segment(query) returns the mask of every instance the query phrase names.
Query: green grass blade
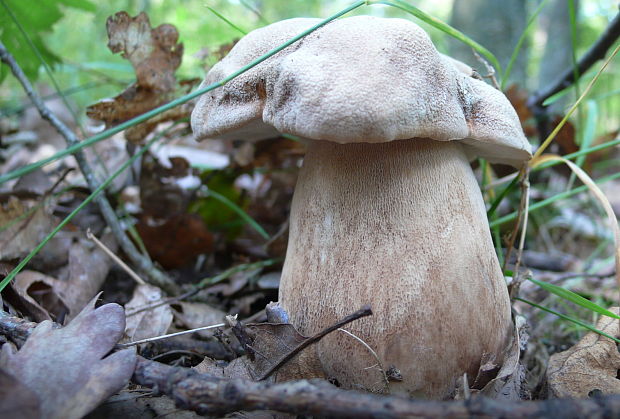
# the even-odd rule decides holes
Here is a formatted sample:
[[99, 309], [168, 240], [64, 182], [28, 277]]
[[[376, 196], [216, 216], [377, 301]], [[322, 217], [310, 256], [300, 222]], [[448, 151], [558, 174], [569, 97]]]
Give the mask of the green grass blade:
[[[589, 190], [585, 184], [567, 191], [563, 192], [546, 199], [530, 205], [529, 208], [529, 213], [540, 209], [560, 200], [568, 198], [580, 193]], [[491, 228], [498, 226], [516, 219], [518, 213], [516, 211], [492, 221], [489, 223]], [[600, 185], [615, 179], [620, 179], [620, 172], [594, 180], [595, 183]]]
[[366, 4], [364, 0], [360, 0], [325, 19], [281, 45], [271, 50], [222, 80], [171, 101], [163, 105], [102, 132], [87, 139], [78, 144], [67, 148], [49, 157], [28, 165], [22, 167], [0, 177], [0, 185], [8, 181], [25, 175], [63, 157], [70, 155], [83, 148], [91, 145], [108, 138], [128, 128], [143, 122], [161, 113], [177, 106], [185, 103], [199, 96], [220, 87], [235, 78], [301, 39], [307, 35], [335, 19], [357, 8]]
[[593, 326], [571, 317], [560, 313], [527, 300], [518, 297], [514, 299], [523, 302], [546, 312], [554, 315], [589, 330], [614, 341], [620, 344], [620, 339], [613, 337], [598, 329]]
[[596, 313], [620, 320], [620, 317], [612, 312], [571, 291], [555, 285], [531, 278], [526, 278], [530, 281], [547, 291], [564, 299]]
[[248, 214], [241, 208], [229, 199], [223, 195], [217, 192], [212, 190], [208, 190], [208, 195], [216, 199], [228, 207], [233, 211], [238, 214], [241, 218], [253, 228], [266, 240], [270, 238], [269, 234]]
[[[591, 100], [586, 101], [587, 115], [583, 131], [583, 137], [582, 141], [580, 145], [580, 151], [589, 149], [594, 141], [597, 123], [599, 115], [597, 101]], [[586, 154], [581, 154], [576, 158], [575, 163], [580, 167], [582, 167], [584, 163], [587, 156]]]
[[519, 181], [519, 176], [515, 176], [511, 183], [503, 189], [493, 202], [491, 206], [487, 212], [487, 217], [491, 219], [494, 215], [497, 208], [501, 202], [512, 189], [516, 186]]
[[159, 140], [170, 128], [152, 139], [129, 159], [124, 163], [98, 187], [78, 206], [66, 217], [20, 262], [0, 283], [0, 293], [10, 282], [26, 265], [49, 241], [53, 237], [83, 209], [88, 204], [92, 201], [120, 174], [129, 167], [134, 161], [145, 153], [155, 141]]
[[209, 10], [215, 15], [226, 23], [231, 27], [239, 32], [243, 35], [247, 35], [247, 32], [242, 29], [238, 26], [233, 23], [210, 6], [206, 6], [208, 10]]
[[52, 70], [47, 62], [46, 62], [41, 53], [32, 40], [11, 9], [4, 0], [0, 0], [0, 2], [14, 23], [29, 46], [30, 49], [34, 52], [55, 89], [56, 93], [61, 99], [66, 108], [68, 109], [76, 125], [84, 136], [84, 132], [77, 114], [67, 99], [63, 94], [61, 89], [54, 76]]
[[382, 4], [394, 7], [402, 10], [416, 17], [426, 23], [436, 28], [462, 42], [469, 46], [490, 61], [495, 68], [499, 77], [501, 77], [502, 71], [500, 64], [496, 57], [487, 49], [455, 28], [440, 20], [426, 13], [414, 6], [402, 0], [373, 0], [368, 2], [368, 4]]
[[[575, 159], [582, 156], [586, 156], [592, 153], [606, 149], [620, 144], [620, 138], [595, 146], [586, 148], [576, 152], [568, 154], [563, 157], [569, 160]], [[488, 218], [492, 218], [498, 206], [508, 193], [517, 185], [518, 179], [516, 176], [511, 182], [496, 198], [487, 212]], [[535, 172], [541, 170], [560, 164], [558, 161], [552, 161], [550, 162], [539, 165], [531, 171]], [[615, 177], [610, 179], [602, 180], [606, 178], [602, 178], [596, 183], [603, 183], [616, 178]], [[565, 197], [571, 196], [578, 192], [567, 191], [568, 195], [561, 195]], [[491, 224], [495, 226], [497, 221], [504, 220], [503, 219], [494, 220]], [[508, 219], [500, 222], [503, 223], [512, 220], [513, 218]], [[531, 211], [532, 206], [530, 206]]]
[[573, 90], [573, 89], [572, 85], [552, 95], [543, 101], [542, 106], [547, 107], [560, 99], [568, 94]]
[[543, 0], [529, 18], [525, 28], [520, 37], [512, 53], [508, 63], [504, 74], [501, 80], [501, 90], [503, 91], [508, 80], [513, 67], [516, 60], [521, 49], [522, 45], [532, 29], [534, 28], [533, 24], [538, 16], [549, 0]]

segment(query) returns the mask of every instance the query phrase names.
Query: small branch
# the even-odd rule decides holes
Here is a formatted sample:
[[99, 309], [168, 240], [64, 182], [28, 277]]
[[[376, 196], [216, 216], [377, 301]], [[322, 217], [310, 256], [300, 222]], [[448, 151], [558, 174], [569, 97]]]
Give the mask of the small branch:
[[389, 380], [385, 369], [377, 353], [373, 350], [371, 346], [366, 343], [365, 341], [354, 334], [344, 329], [340, 328], [338, 330], [348, 336], [354, 339], [366, 348], [368, 351], [374, 358], [378, 362], [374, 366], [368, 368], [378, 367], [381, 373], [385, 386], [386, 395], [390, 393], [389, 384]]
[[[111, 205], [104, 195], [98, 195], [96, 201], [106, 222], [122, 249], [132, 262], [136, 266], [147, 275], [151, 282], [170, 293], [176, 293], [176, 284], [166, 275], [155, 267], [149, 260], [139, 253], [124, 231]], [[68, 146], [74, 146], [80, 142], [76, 134], [54, 115], [35, 91], [30, 83], [10, 52], [6, 48], [0, 41], [0, 60], [9, 66], [13, 74], [35, 106], [42, 118], [48, 121], [64, 138]], [[95, 190], [99, 183], [95, 177], [94, 173], [83, 152], [79, 150], [74, 155], [90, 189]]]
[[341, 389], [335, 387], [322, 380], [302, 380], [274, 384], [237, 379], [230, 380], [199, 373], [191, 369], [169, 366], [138, 357], [137, 367], [132, 379], [135, 383], [156, 389], [172, 398], [178, 407], [205, 415], [220, 416], [237, 411], [272, 410], [300, 415], [328, 417], [383, 418], [417, 418], [424, 417], [463, 418], [501, 417], [506, 419], [519, 418], [547, 418], [620, 417], [620, 396], [613, 396], [580, 400], [560, 399], [521, 402], [474, 397], [468, 400], [446, 401], [432, 401], [416, 400]]
[[127, 273], [131, 278], [135, 280], [138, 285], [145, 285], [145, 282], [126, 264], [103, 243], [91, 232], [90, 228], [88, 228], [86, 234], [87, 238], [91, 240], [109, 257]]
[[[341, 389], [335, 387], [322, 380], [302, 380], [274, 384], [238, 379], [226, 379], [207, 374], [201, 374], [192, 369], [170, 366], [139, 357], [132, 380], [137, 384], [154, 389], [172, 398], [178, 407], [205, 415], [220, 416], [237, 411], [271, 410], [299, 415], [366, 418], [409, 418], [432, 417], [457, 418], [465, 417], [476, 418], [502, 417], [506, 419], [526, 418], [553, 419], [560, 417], [567, 419], [576, 419], [586, 417], [620, 417], [620, 395], [584, 399], [556, 399], [537, 401], [517, 401], [495, 400], [475, 396], [468, 400], [446, 401], [432, 401], [416, 400]], [[14, 340], [23, 341], [27, 338], [36, 324], [9, 315], [0, 310], [0, 333], [10, 336]]]
[[182, 331], [164, 335], [147, 338], [141, 340], [125, 343], [121, 343], [116, 345], [117, 348], [126, 348], [137, 345], [166, 339], [183, 335], [188, 334], [195, 333], [201, 331], [224, 327], [227, 326], [223, 323], [213, 325], [201, 327], [193, 329]]
[[[620, 36], [620, 12], [612, 20], [599, 38], [588, 50], [582, 57], [577, 64], [577, 73], [582, 75], [597, 61], [604, 58], [607, 52], [613, 45]], [[529, 99], [527, 104], [531, 108], [543, 108], [542, 104], [545, 100], [569, 86], [575, 82], [575, 74], [573, 66], [566, 69], [555, 83], [543, 89]]]
[[279, 359], [265, 372], [257, 380], [263, 380], [267, 378], [283, 365], [299, 353], [304, 349], [320, 340], [325, 336], [330, 333], [357, 319], [367, 316], [372, 315], [372, 312], [370, 306], [365, 306], [360, 309], [321, 331], [310, 337], [301, 343]]

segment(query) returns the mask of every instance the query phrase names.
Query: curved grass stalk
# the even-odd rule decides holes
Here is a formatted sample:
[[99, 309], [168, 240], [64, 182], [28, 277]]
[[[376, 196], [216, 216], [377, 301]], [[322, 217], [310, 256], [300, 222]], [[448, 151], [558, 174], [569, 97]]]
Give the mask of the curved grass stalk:
[[[549, 205], [560, 200], [568, 198], [588, 190], [588, 188], [585, 184], [567, 191], [563, 192], [543, 200], [530, 205], [529, 208], [529, 212], [532, 212], [548, 206]], [[489, 223], [491, 228], [504, 224], [517, 218], [517, 211], [511, 213], [494, 220]], [[594, 182], [599, 185], [613, 180], [620, 179], [620, 172], [619, 172], [594, 180]]]
[[615, 241], [615, 257], [616, 279], [620, 287], [620, 228], [614, 211], [608, 199], [602, 191], [590, 177], [586, 172], [574, 163], [558, 155], [543, 155], [534, 160], [533, 166], [549, 161], [559, 161], [565, 163], [572, 171], [587, 187], [600, 202], [604, 209], [613, 232]]

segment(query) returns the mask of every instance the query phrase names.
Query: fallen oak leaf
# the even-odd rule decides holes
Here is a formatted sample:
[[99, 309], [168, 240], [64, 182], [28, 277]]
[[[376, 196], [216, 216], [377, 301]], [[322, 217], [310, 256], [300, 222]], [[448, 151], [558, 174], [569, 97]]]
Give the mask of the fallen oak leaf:
[[[552, 355], [548, 364], [547, 377], [549, 396], [558, 398], [562, 397], [579, 398], [588, 397], [593, 392], [605, 395], [620, 394], [620, 382], [617, 378], [617, 374], [620, 367], [620, 354], [614, 341], [594, 332], [589, 332], [574, 346], [567, 350]], [[596, 328], [611, 336], [618, 337], [620, 333], [618, 320], [602, 315], [597, 324]], [[620, 313], [620, 308], [615, 307], [608, 309], [617, 315]]]
[[136, 362], [136, 355], [134, 349], [122, 350], [106, 357], [124, 332], [125, 320], [123, 308], [115, 304], [107, 304], [95, 309], [95, 297], [70, 324], [58, 330], [51, 321], [44, 321], [35, 328], [19, 351], [13, 354], [8, 345], [4, 345], [0, 357], [0, 366], [14, 376], [36, 394], [40, 400], [41, 417], [50, 418], [81, 418], [104, 400], [122, 388], [129, 380], [134, 370]]
[[156, 307], [150, 310], [141, 311], [135, 311], [135, 309], [150, 305], [164, 298], [161, 288], [146, 284], [136, 286], [132, 298], [125, 306], [126, 311], [134, 311], [134, 314], [127, 316], [124, 343], [155, 337], [165, 334], [172, 323], [173, 317], [172, 311], [169, 304], [164, 304]]
[[0, 417], [16, 419], [27, 419], [39, 417], [41, 416], [40, 400], [36, 393], [30, 389], [13, 376], [5, 371], [0, 370]]

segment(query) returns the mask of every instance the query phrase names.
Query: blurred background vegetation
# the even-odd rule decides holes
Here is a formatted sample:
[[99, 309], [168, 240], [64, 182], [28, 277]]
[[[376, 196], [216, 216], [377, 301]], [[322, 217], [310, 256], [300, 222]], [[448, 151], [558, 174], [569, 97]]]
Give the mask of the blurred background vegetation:
[[[43, 0], [2, 0], [14, 12], [27, 32], [38, 34], [49, 53], [44, 57], [52, 64], [61, 88], [72, 91], [71, 98], [80, 110], [102, 97], [115, 95], [121, 86], [130, 83], [134, 76], [130, 63], [107, 50], [105, 19], [123, 9], [133, 16], [142, 11], [147, 11], [153, 26], [169, 22], [177, 27], [185, 49], [182, 66], [178, 72], [179, 79], [203, 77], [205, 66], [214, 62], [209, 53], [243, 35], [213, 13], [210, 8], [225, 17], [241, 29], [247, 32], [275, 21], [295, 17], [325, 17], [350, 4], [349, 0], [136, 0], [112, 0], [96, 4], [78, 1], [61, 1], [52, 13], [44, 8], [33, 7], [35, 3], [50, 3]], [[528, 35], [511, 75], [510, 80], [531, 91], [550, 83], [593, 43], [618, 10], [617, 2], [612, 0], [549, 0], [545, 5]], [[529, 18], [540, 4], [540, 0], [422, 0], [411, 3], [430, 14], [449, 23], [489, 49], [505, 67]], [[600, 122], [597, 127], [598, 133], [618, 126], [620, 105], [617, 94], [609, 94], [620, 89], [617, 63], [604, 73], [591, 97], [599, 97]], [[475, 67], [480, 67], [469, 48], [451, 39], [444, 33], [418, 21], [428, 31], [440, 52], [448, 53]], [[37, 68], [36, 59], [16, 29], [5, 9], [0, 7], [0, 37], [4, 40], [12, 38], [22, 54], [33, 63], [23, 68]], [[17, 106], [23, 98], [23, 92], [9, 76], [0, 87], [0, 110]], [[399, 9], [383, 6], [358, 8], [353, 14], [371, 14], [379, 16], [413, 18]], [[41, 83], [49, 82], [42, 76]], [[3, 65], [2, 74], [7, 72]]]

